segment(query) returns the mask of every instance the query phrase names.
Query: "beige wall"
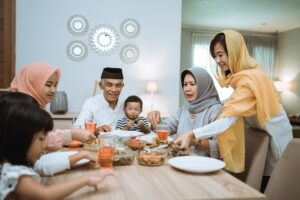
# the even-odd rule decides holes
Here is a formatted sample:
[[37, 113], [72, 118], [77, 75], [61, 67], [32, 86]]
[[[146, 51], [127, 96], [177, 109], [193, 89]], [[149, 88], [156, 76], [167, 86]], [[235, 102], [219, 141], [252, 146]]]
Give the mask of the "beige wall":
[[299, 99], [300, 91], [299, 85], [300, 81], [300, 73], [299, 75], [300, 69], [300, 28], [298, 28], [293, 30], [285, 32], [279, 34], [278, 53], [278, 68], [277, 72], [279, 80], [286, 81], [290, 82], [290, 91], [285, 91], [281, 93], [281, 97], [282, 103], [288, 113], [300, 113], [300, 103]]

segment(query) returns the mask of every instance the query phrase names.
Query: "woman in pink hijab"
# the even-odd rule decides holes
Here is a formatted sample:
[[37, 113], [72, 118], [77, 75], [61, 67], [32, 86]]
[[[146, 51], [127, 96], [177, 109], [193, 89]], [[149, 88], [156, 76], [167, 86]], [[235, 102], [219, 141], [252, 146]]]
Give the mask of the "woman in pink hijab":
[[[46, 63], [40, 62], [35, 62], [37, 63], [30, 64], [22, 68], [18, 74], [15, 77], [11, 83], [11, 92], [21, 92], [29, 95], [35, 98], [38, 102], [41, 108], [45, 108], [47, 104], [51, 102], [56, 92], [58, 83], [60, 78], [60, 69], [52, 66]], [[46, 150], [49, 151], [54, 151], [60, 148], [64, 145], [69, 144], [73, 139], [78, 140], [84, 142], [88, 140], [90, 136], [86, 130], [80, 129], [74, 129], [60, 130], [58, 129], [48, 134], [48, 144]]]

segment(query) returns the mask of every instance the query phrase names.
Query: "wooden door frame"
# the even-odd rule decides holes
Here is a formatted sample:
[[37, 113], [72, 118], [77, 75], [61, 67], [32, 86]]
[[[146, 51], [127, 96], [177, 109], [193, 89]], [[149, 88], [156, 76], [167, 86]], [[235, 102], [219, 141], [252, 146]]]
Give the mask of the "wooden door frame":
[[0, 88], [6, 88], [10, 86], [10, 82], [11, 82], [15, 74], [15, 64], [16, 52], [15, 48], [16, 34], [16, 0], [0, 0], [0, 4], [1, 8], [0, 9], [3, 9], [3, 20], [1, 23], [3, 22], [3, 30], [1, 30], [2, 34], [1, 39], [2, 40], [0, 44], [1, 44], [0, 48], [3, 53], [0, 56], [1, 56], [0, 61], [0, 73], [1, 77], [0, 84]]

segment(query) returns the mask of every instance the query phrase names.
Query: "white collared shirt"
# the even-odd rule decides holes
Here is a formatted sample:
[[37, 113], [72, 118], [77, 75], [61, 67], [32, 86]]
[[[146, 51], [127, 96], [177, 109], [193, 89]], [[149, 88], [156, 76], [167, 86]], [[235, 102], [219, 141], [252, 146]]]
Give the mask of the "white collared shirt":
[[79, 115], [75, 123], [74, 122], [74, 127], [82, 128], [85, 129], [84, 125], [86, 120], [93, 121], [95, 121], [98, 127], [105, 124], [110, 126], [110, 127], [114, 129], [116, 125], [117, 120], [122, 118], [125, 117], [124, 111], [123, 110], [124, 104], [124, 100], [119, 99], [115, 108], [113, 109], [109, 106], [108, 102], [105, 99], [103, 93], [100, 94], [95, 96], [87, 99], [84, 103], [82, 107]]

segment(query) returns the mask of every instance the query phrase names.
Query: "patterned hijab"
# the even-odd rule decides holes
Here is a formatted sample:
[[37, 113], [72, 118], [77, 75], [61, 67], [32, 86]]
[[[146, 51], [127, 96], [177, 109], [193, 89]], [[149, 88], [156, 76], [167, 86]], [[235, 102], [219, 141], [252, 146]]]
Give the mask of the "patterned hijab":
[[196, 82], [197, 86], [197, 98], [193, 101], [188, 103], [188, 108], [190, 113], [194, 113], [194, 114], [198, 113], [211, 106], [215, 104], [220, 104], [220, 100], [217, 91], [213, 82], [212, 78], [205, 69], [198, 67], [192, 67], [182, 71], [181, 76], [181, 84], [183, 89], [184, 79], [186, 75], [186, 74], [191, 73], [194, 78]]
[[55, 68], [50, 65], [46, 63], [41, 62], [37, 62], [23, 67], [15, 77], [11, 83], [10, 85], [12, 93], [13, 92], [21, 92], [30, 95], [35, 98], [38, 102], [41, 108], [45, 108], [47, 102], [44, 101], [41, 97], [43, 93], [43, 90], [47, 81], [51, 75], [52, 76], [56, 72], [58, 76], [58, 82], [60, 78], [60, 70], [57, 68]]

